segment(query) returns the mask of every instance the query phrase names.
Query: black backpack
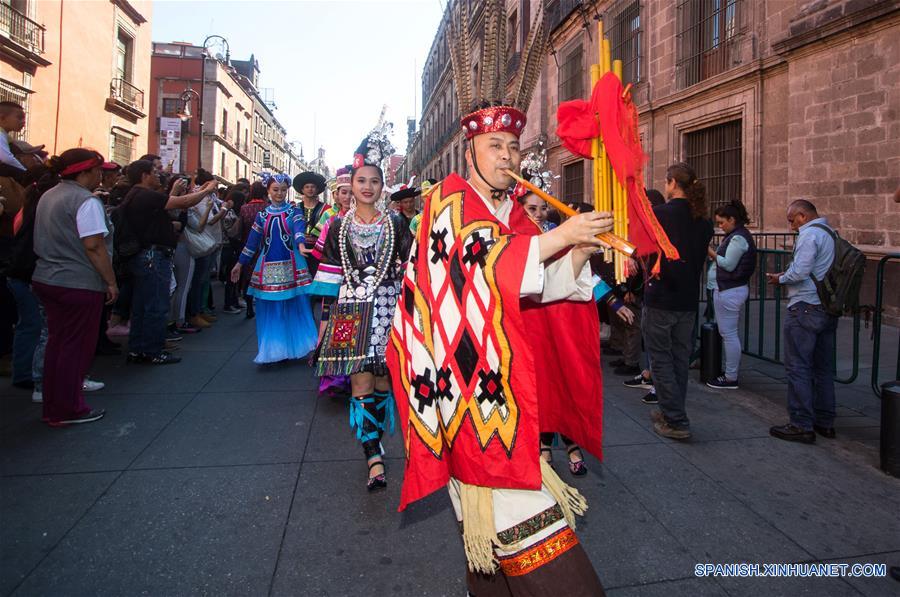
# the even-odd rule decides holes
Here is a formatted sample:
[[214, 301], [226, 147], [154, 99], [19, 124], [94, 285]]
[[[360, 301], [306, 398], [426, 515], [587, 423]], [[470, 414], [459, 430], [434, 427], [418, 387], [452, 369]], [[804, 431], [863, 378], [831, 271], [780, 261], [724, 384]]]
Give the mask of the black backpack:
[[114, 232], [113, 245], [115, 253], [120, 260], [126, 260], [134, 256], [139, 253], [142, 247], [141, 243], [130, 224], [126, 211], [130, 202], [128, 198], [110, 212], [110, 218], [114, 225]]
[[811, 272], [810, 277], [815, 284], [818, 296], [825, 311], [832, 315], [839, 317], [845, 313], [852, 313], [859, 307], [859, 294], [866, 263], [866, 257], [862, 252], [840, 236], [833, 230], [827, 226], [817, 223], [812, 225], [827, 231], [834, 241], [834, 259], [828, 271], [822, 280], [817, 280]]

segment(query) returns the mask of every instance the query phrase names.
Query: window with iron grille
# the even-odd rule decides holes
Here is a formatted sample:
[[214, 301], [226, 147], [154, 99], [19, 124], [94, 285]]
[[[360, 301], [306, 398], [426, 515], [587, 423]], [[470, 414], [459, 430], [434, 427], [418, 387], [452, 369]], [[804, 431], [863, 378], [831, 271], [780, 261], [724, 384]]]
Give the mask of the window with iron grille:
[[707, 201], [711, 217], [717, 207], [736, 199], [742, 200], [742, 120], [734, 120], [685, 134], [685, 161], [694, 168], [699, 180], [705, 185]]
[[640, 18], [640, 7], [638, 1], [633, 1], [614, 17], [612, 29], [610, 35], [612, 60], [621, 60], [623, 65], [622, 79], [624, 84], [630, 83], [635, 84], [641, 80], [641, 67], [642, 59], [641, 46], [642, 32]]
[[28, 93], [25, 89], [4, 80], [0, 80], [0, 101], [7, 101], [14, 102], [22, 106], [25, 112], [26, 117], [25, 122], [25, 128], [18, 132], [10, 132], [9, 136], [11, 140], [22, 140], [26, 139], [26, 135], [28, 122]]
[[563, 166], [563, 198], [565, 202], [570, 203], [572, 202], [579, 203], [583, 201], [584, 191], [584, 173], [583, 160], [579, 161]]
[[133, 160], [134, 144], [134, 137], [125, 134], [116, 130], [112, 130], [110, 134], [111, 148], [111, 160], [119, 164], [128, 164]]
[[163, 98], [162, 113], [162, 117], [178, 117], [184, 105], [181, 99], [177, 98]]
[[743, 6], [743, 0], [679, 0], [677, 7], [677, 84], [679, 88], [684, 88], [726, 71], [732, 66], [739, 57], [739, 48], [737, 43], [740, 31], [740, 17]]
[[566, 55], [565, 59], [559, 70], [559, 102], [575, 99], [582, 99], [583, 93], [582, 47], [579, 45]]

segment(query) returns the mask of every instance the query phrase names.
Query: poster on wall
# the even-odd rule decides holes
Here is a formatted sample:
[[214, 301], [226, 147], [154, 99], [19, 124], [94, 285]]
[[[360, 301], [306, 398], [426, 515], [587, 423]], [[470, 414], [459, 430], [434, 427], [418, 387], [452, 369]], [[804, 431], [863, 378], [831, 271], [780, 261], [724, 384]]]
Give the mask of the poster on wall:
[[181, 168], [182, 121], [180, 118], [166, 117], [160, 117], [159, 146], [159, 153], [162, 163], [164, 169], [168, 171], [179, 172]]

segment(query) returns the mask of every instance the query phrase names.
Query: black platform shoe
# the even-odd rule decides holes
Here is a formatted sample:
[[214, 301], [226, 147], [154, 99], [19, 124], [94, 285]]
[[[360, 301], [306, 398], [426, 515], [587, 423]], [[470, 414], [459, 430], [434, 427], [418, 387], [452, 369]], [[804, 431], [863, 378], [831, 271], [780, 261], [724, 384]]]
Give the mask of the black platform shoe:
[[[382, 473], [368, 478], [367, 483], [367, 490], [370, 492], [386, 489], [387, 485], [385, 474], [383, 471]], [[381, 465], [384, 471], [384, 461], [376, 461], [369, 464], [368, 468], [370, 472], [376, 465]]]

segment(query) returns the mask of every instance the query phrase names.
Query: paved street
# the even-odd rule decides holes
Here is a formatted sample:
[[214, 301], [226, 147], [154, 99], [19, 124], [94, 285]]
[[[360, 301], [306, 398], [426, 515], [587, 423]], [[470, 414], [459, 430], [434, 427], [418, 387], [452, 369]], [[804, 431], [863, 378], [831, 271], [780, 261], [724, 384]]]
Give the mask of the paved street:
[[[30, 403], [28, 393], [0, 384], [2, 424], [2, 541], [0, 595], [464, 595], [462, 549], [447, 495], [442, 492], [397, 514], [402, 449], [396, 437], [387, 440], [389, 491], [371, 496], [364, 491], [365, 466], [348, 426], [346, 403], [316, 397], [314, 378], [305, 364], [258, 368], [252, 362], [255, 349], [254, 325], [241, 317], [224, 315], [214, 328], [183, 341], [182, 364], [168, 367], [125, 366], [123, 357], [98, 358], [92, 375], [108, 384], [88, 402], [109, 412], [100, 423], [54, 430], [39, 423], [40, 408]], [[578, 532], [611, 596], [900, 595], [900, 584], [888, 579], [785, 579], [695, 578], [695, 563], [864, 562], [900, 565], [900, 482], [876, 470], [871, 438], [842, 433], [858, 415], [871, 428], [871, 417], [843, 406], [839, 440], [810, 446], [786, 444], [768, 437], [768, 427], [784, 419], [782, 387], [775, 376], [762, 397], [747, 391], [718, 394], [693, 384], [688, 403], [695, 436], [689, 444], [662, 440], [652, 433], [641, 392], [622, 387], [619, 378], [606, 378], [604, 464], [591, 460], [589, 476], [575, 481], [564, 469], [565, 452], [556, 452], [557, 470], [587, 496], [591, 507]]]

